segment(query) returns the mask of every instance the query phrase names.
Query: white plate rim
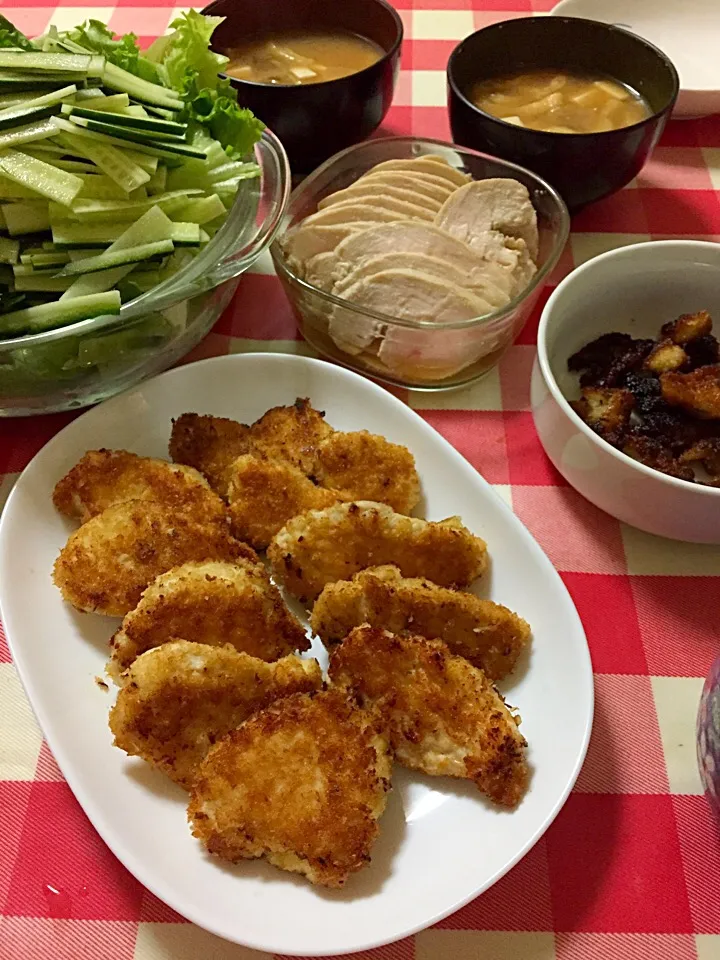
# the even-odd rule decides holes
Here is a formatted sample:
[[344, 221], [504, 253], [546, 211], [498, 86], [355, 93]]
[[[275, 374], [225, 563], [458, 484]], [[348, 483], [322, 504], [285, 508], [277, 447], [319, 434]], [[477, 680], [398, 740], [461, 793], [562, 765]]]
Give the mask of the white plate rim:
[[421, 429], [443, 447], [450, 462], [462, 470], [469, 471], [494, 499], [496, 508], [525, 535], [539, 563], [548, 567], [567, 597], [570, 612], [585, 643], [584, 671], [587, 711], [579, 750], [571, 772], [555, 803], [535, 831], [505, 865], [474, 890], [421, 921], [392, 935], [366, 941], [351, 948], [340, 946], [334, 950], [299, 949], [291, 954], [300, 957], [334, 956], [374, 949], [393, 943], [422, 931], [454, 913], [489, 889], [511, 870], [540, 840], [560, 812], [577, 780], [587, 753], [594, 719], [594, 678], [591, 658], [582, 621], [562, 579], [532, 535], [484, 477], [437, 431], [426, 422], [415, 410], [382, 387], [348, 369], [325, 361], [293, 354], [255, 352], [212, 357], [174, 368], [147, 380], [86, 411], [62, 429], [36, 453], [17, 479], [0, 514], [0, 613], [12, 659], [36, 719], [66, 781], [90, 823], [114, 855], [139, 883], [180, 915], [210, 933], [248, 948], [270, 953], [287, 953], [287, 944], [260, 943], [228, 937], [228, 933], [209, 924], [185, 903], [178, 903], [147, 876], [144, 863], [117, 842], [103, 812], [77, 783], [73, 774], [73, 763], [52, 733], [53, 723], [34, 694], [30, 665], [25, 660], [22, 648], [14, 643], [13, 615], [8, 615], [3, 586], [3, 571], [6, 560], [5, 532], [26, 476], [31, 475], [35, 464], [45, 453], [61, 445], [66, 434], [75, 430], [78, 425], [104, 415], [104, 411], [123, 404], [133, 395], [139, 395], [154, 383], [182, 378], [187, 369], [202, 367], [240, 366], [260, 360], [271, 365], [291, 363], [300, 367], [331, 369], [342, 378], [359, 381], [373, 392], [380, 393], [390, 406], [399, 407], [416, 422]]

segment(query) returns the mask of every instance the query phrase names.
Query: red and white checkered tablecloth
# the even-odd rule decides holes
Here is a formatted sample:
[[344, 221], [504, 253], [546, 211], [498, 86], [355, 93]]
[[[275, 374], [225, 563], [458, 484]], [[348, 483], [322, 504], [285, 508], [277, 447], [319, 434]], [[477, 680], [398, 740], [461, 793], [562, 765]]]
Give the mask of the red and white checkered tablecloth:
[[[588, 757], [573, 794], [547, 834], [516, 868], [487, 893], [433, 929], [359, 957], [374, 960], [720, 960], [720, 835], [702, 793], [695, 760], [694, 720], [702, 683], [718, 650], [717, 612], [720, 607], [720, 549], [667, 542], [626, 527], [595, 509], [567, 486], [547, 461], [536, 438], [529, 409], [529, 379], [540, 305], [516, 344], [495, 371], [478, 384], [449, 394], [400, 394], [463, 453], [511, 505], [557, 566], [578, 608], [588, 635], [595, 669], [596, 717]], [[65, 783], [37, 727], [9, 657], [0, 626], [0, 959], [7, 960], [248, 960], [261, 954], [225, 943], [182, 920], [132, 878], [99, 839]], [[675, 236], [720, 240], [720, 117], [671, 123], [650, 164], [627, 190], [575, 216], [571, 240], [546, 294], [572, 267], [598, 253], [620, 245]], [[387, 133], [450, 138], [446, 114], [444, 66], [454, 44], [475, 29], [498, 20], [548, 12], [554, 0], [395, 0], [407, 29], [396, 101], [384, 125]], [[264, 350], [307, 354], [277, 280], [266, 265], [242, 279], [235, 301], [193, 356]], [[118, 34], [132, 29], [145, 40], [163, 32], [179, 10], [171, 0], [62, 0], [0, 0], [0, 10], [28, 34], [42, 33], [51, 22], [63, 29], [89, 17], [105, 20]], [[26, 463], [73, 415], [0, 421], [0, 504]]]

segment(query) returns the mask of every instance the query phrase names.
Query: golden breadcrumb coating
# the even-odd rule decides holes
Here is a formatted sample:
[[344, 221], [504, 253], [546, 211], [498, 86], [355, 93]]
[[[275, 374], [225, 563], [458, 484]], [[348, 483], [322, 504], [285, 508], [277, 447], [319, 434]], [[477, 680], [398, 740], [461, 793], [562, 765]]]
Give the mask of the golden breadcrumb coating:
[[322, 439], [331, 434], [334, 430], [324, 421], [324, 413], [315, 410], [308, 399], [298, 398], [293, 405], [271, 408], [250, 427], [252, 450], [262, 453], [271, 458], [284, 460], [299, 468], [307, 475], [312, 474], [318, 445]]
[[720, 363], [700, 367], [689, 373], [670, 372], [662, 374], [660, 378], [663, 399], [672, 406], [678, 406], [696, 417], [711, 419], [720, 419]]
[[510, 712], [488, 678], [464, 659], [452, 654], [443, 642], [415, 636], [396, 636], [384, 630], [364, 626], [355, 629], [332, 654], [329, 669], [331, 681], [356, 694], [363, 704], [377, 705], [389, 726], [391, 744], [397, 760], [408, 767], [433, 775], [445, 775], [472, 780], [480, 791], [498, 804], [515, 807], [527, 789], [528, 769], [525, 757], [526, 742], [518, 729], [518, 721]]
[[363, 431], [345, 432], [334, 431], [318, 445], [316, 462], [313, 472], [315, 479], [324, 486], [342, 491], [348, 499], [373, 501], [385, 503], [398, 513], [410, 513], [420, 500], [420, 483], [413, 456], [406, 447], [390, 442], [383, 437]]
[[195, 468], [206, 477], [211, 487], [222, 496], [226, 495], [228, 482], [227, 471], [234, 460], [249, 450], [249, 427], [230, 419], [190, 413], [185, 413], [173, 421], [169, 450], [172, 460]]
[[224, 521], [202, 522], [185, 513], [177, 513], [165, 505], [151, 501], [131, 500], [114, 505], [89, 520], [70, 536], [54, 565], [53, 578], [65, 600], [80, 610], [122, 617], [137, 605], [145, 588], [159, 575], [186, 562], [214, 559], [229, 561], [246, 560], [257, 561], [257, 555], [250, 547], [232, 538]]
[[199, 520], [222, 515], [224, 510], [223, 502], [210, 488], [204, 477], [191, 467], [169, 463], [163, 460], [139, 456], [127, 451], [90, 450], [56, 485], [53, 494], [53, 503], [60, 512], [71, 517], [78, 517], [82, 523], [113, 505], [128, 500], [152, 500], [164, 503], [176, 509], [188, 509]]
[[291, 655], [270, 665], [230, 647], [213, 647], [178, 639], [146, 652], [137, 659], [124, 677], [124, 684], [110, 713], [109, 722], [117, 746], [131, 756], [139, 756], [180, 784], [190, 787], [196, 771], [212, 745], [255, 713], [280, 697], [319, 690], [322, 684], [322, 674], [317, 662]]
[[214, 854], [231, 862], [262, 857], [282, 869], [303, 874], [313, 883], [329, 887], [341, 887], [349, 875], [369, 862], [371, 846], [379, 831], [377, 821], [385, 808], [391, 765], [387, 739], [379, 727], [376, 715], [359, 707], [338, 690], [311, 695], [299, 694], [279, 700], [244, 723], [211, 750], [194, 779], [188, 813], [194, 835]]
[[120, 628], [111, 640], [112, 651], [109, 671], [115, 678], [146, 650], [160, 645], [175, 637], [213, 646], [231, 645], [237, 650], [266, 661], [276, 660], [296, 650], [307, 650], [310, 644], [304, 630], [287, 609], [277, 588], [271, 581], [263, 564], [240, 560], [234, 563], [214, 561], [190, 562], [161, 574], [145, 589], [137, 606], [126, 615]]
[[485, 672], [495, 682], [511, 672], [520, 654], [530, 641], [530, 627], [523, 619], [503, 606], [467, 593], [438, 586], [427, 579], [403, 578], [397, 566], [384, 566], [363, 570], [348, 581], [339, 581], [326, 586], [315, 603], [310, 621], [311, 628], [326, 644], [340, 642], [354, 628], [364, 624], [385, 629], [393, 633], [409, 632], [429, 638], [436, 638], [445, 642], [453, 653], [463, 657]]
[[266, 458], [258, 454], [247, 454], [235, 460], [229, 472], [230, 482], [228, 491], [229, 511], [233, 533], [240, 539], [246, 541], [257, 549], [266, 549], [274, 535], [292, 518], [311, 509], [320, 509], [347, 498], [333, 490], [326, 489], [313, 483], [299, 468], [286, 461]]
[[349, 578], [366, 567], [394, 563], [406, 577], [424, 577], [442, 586], [465, 587], [483, 573], [487, 565], [487, 550], [485, 542], [468, 531], [456, 517], [434, 523], [394, 513], [387, 505], [366, 501], [333, 505], [323, 510], [311, 511], [294, 518], [275, 536], [268, 550], [268, 556], [276, 575], [290, 592], [304, 602], [315, 600], [326, 584]]
[[709, 335], [712, 330], [712, 319], [707, 310], [701, 310], [694, 314], [685, 314], [663, 325], [661, 329], [661, 336], [668, 338], [677, 344], [684, 345], [695, 339]]

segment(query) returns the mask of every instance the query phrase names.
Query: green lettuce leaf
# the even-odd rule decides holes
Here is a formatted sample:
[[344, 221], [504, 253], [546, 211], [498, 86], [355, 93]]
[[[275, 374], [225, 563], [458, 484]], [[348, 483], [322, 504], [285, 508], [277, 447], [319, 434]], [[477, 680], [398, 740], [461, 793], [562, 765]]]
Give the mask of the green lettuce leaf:
[[103, 55], [111, 63], [149, 82], [158, 83], [159, 79], [157, 67], [143, 55], [137, 44], [137, 36], [133, 33], [128, 33], [116, 40], [105, 24], [96, 20], [89, 20], [78, 27], [66, 32], [64, 36], [92, 52]]
[[243, 156], [249, 153], [262, 134], [265, 125], [248, 109], [239, 106], [229, 80], [218, 78], [214, 89], [200, 87], [197, 74], [187, 69], [182, 90], [185, 103], [183, 118], [186, 122], [195, 121], [205, 127], [212, 137], [220, 142], [229, 154]]
[[[153, 44], [148, 52], [148, 58], [160, 63], [167, 85], [182, 93], [188, 71], [195, 72], [199, 88], [215, 88], [218, 81], [218, 75], [228, 63], [228, 58], [216, 53], [209, 48], [212, 34], [218, 25], [223, 22], [224, 18], [204, 16], [191, 9], [172, 22], [170, 26], [174, 32], [168, 36], [161, 38]], [[156, 60], [159, 50], [161, 56]]]
[[17, 47], [22, 49], [31, 51], [36, 49], [29, 39], [23, 34], [4, 16], [0, 15], [0, 48], [11, 47]]

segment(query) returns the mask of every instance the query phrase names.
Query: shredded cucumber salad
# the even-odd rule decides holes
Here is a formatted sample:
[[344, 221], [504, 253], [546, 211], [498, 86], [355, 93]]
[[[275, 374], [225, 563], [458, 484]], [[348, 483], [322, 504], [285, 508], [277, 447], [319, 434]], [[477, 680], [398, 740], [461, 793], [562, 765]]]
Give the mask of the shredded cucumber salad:
[[[228, 59], [208, 49], [211, 35], [223, 18], [203, 16], [192, 10], [170, 24], [173, 32], [156, 40], [146, 52], [139, 51], [134, 33], [116, 40], [104, 24], [92, 20], [64, 33], [53, 28], [32, 42], [0, 15], [0, 339], [48, 330], [98, 316], [118, 313], [122, 304], [153, 288], [180, 270], [221, 228], [241, 181], [260, 175], [258, 165], [248, 158], [264, 127], [249, 110], [239, 108], [229, 81], [218, 76]], [[75, 356], [63, 359], [48, 346], [51, 375], [58, 363], [78, 362]], [[12, 374], [11, 365], [0, 366], [0, 383]], [[13, 365], [22, 365], [25, 353], [18, 350]]]

